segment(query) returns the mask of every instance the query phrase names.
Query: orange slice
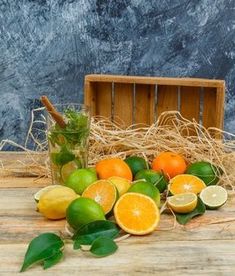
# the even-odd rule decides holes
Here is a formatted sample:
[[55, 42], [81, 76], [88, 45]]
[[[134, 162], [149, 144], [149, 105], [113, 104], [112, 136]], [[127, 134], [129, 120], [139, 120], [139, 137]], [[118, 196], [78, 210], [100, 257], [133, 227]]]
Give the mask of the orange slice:
[[148, 234], [154, 231], [159, 223], [160, 215], [159, 210], [154, 200], [147, 196], [142, 194], [129, 192], [125, 194], [120, 197], [115, 205], [114, 210], [114, 215], [117, 223], [125, 232], [136, 235], [143, 235]]
[[90, 198], [94, 200], [99, 204], [100, 204], [103, 209], [104, 213], [107, 214], [111, 211], [118, 197], [118, 193], [116, 187], [110, 181], [106, 180], [98, 180], [87, 187], [84, 191], [82, 195], [82, 197]]
[[197, 194], [201, 192], [206, 186], [204, 182], [199, 178], [193, 175], [187, 174], [181, 174], [176, 176], [170, 180], [170, 191], [172, 195], [183, 193], [193, 193]]

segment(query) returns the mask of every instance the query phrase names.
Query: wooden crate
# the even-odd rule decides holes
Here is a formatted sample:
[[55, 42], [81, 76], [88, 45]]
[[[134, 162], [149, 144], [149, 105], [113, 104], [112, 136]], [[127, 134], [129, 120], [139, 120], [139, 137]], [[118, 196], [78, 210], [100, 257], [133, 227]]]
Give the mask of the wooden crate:
[[156, 121], [160, 114], [165, 111], [177, 110], [186, 118], [191, 120], [194, 119], [206, 128], [211, 127], [223, 128], [224, 112], [225, 82], [222, 80], [214, 80], [191, 78], [173, 78], [151, 77], [129, 76], [107, 75], [87, 75], [85, 78], [85, 104], [91, 107], [91, 115], [98, 115], [107, 117], [112, 120], [119, 119], [124, 122], [125, 127], [135, 123], [143, 123], [149, 125]]

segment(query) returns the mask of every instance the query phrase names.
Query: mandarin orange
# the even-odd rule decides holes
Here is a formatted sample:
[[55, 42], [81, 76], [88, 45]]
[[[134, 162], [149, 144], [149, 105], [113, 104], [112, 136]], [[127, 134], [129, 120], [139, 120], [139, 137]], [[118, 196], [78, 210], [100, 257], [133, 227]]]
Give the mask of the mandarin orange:
[[179, 174], [183, 174], [185, 172], [186, 168], [186, 163], [184, 159], [181, 155], [171, 152], [162, 152], [156, 157], [155, 158], [152, 163], [152, 169], [156, 171], [164, 173], [164, 174], [170, 178], [172, 178], [177, 175]]
[[99, 178], [100, 179], [108, 179], [109, 177], [116, 176], [122, 177], [132, 181], [132, 173], [130, 168], [129, 167], [122, 159], [118, 158], [111, 158], [107, 159], [101, 160], [96, 164], [96, 171]]

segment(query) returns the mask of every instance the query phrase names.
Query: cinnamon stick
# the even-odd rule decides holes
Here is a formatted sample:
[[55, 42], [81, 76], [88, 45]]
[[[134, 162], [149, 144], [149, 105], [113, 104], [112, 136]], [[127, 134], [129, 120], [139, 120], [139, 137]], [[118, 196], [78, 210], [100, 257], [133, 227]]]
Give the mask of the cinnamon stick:
[[41, 101], [42, 103], [45, 107], [52, 117], [58, 124], [61, 128], [65, 128], [66, 126], [66, 124], [64, 120], [62, 115], [60, 114], [49, 100], [47, 96], [43, 95], [41, 98]]

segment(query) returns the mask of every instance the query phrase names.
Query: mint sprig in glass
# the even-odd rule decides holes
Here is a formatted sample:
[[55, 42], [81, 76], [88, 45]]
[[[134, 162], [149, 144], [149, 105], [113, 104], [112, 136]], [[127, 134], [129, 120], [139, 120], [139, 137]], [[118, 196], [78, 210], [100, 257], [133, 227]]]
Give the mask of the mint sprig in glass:
[[[52, 180], [53, 184], [60, 184], [64, 185], [68, 177], [75, 169], [87, 167], [88, 157], [88, 148], [90, 125], [90, 117], [89, 108], [82, 104], [62, 104], [60, 105], [54, 105], [52, 111], [47, 108], [49, 112], [47, 118], [47, 133], [49, 148], [49, 153], [51, 166]], [[60, 116], [58, 120], [56, 115], [55, 117], [54, 112]]]

